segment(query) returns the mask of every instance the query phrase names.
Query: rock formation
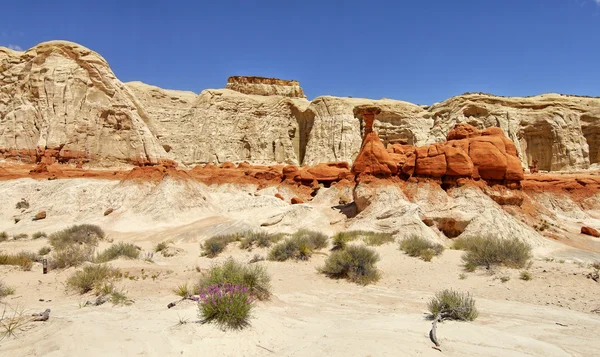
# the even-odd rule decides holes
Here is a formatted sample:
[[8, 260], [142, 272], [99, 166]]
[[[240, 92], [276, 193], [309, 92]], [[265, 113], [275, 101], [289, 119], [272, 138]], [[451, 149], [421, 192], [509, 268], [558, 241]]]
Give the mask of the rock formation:
[[[415, 151], [413, 158], [404, 146], [423, 147], [444, 141], [455, 124], [470, 124], [481, 133], [478, 139], [464, 138], [444, 147], [444, 156], [451, 175], [468, 176], [471, 169], [460, 149], [474, 149], [469, 155], [475, 167], [483, 157], [476, 157], [494, 146], [503, 156], [501, 141], [508, 152], [506, 166], [513, 168], [518, 164], [512, 157], [519, 157], [518, 165], [544, 171], [583, 169], [600, 162], [600, 99], [552, 94], [523, 98], [506, 98], [483, 94], [464, 94], [430, 106], [421, 106], [401, 101], [385, 99], [377, 100], [323, 96], [308, 102], [298, 82], [258, 77], [230, 77], [225, 89], [205, 90], [200, 94], [166, 90], [136, 82], [125, 85], [116, 79], [105, 60], [93, 51], [69, 42], [50, 42], [41, 44], [25, 52], [17, 52], [4, 48], [0, 48], [0, 156], [29, 161], [54, 161], [91, 161], [97, 164], [111, 165], [115, 163], [156, 164], [169, 159], [185, 165], [246, 161], [256, 164], [316, 165], [323, 162], [353, 162], [359, 154], [364, 129], [354, 109], [365, 105], [377, 108], [372, 127], [381, 140], [384, 148], [394, 147], [388, 154], [405, 157], [404, 174], [439, 176], [445, 169], [438, 149]], [[483, 176], [499, 177], [505, 160], [497, 156], [500, 161], [495, 174], [483, 169]], [[498, 131], [493, 135], [484, 134], [488, 128], [498, 128], [506, 138], [500, 140]], [[422, 158], [419, 167], [409, 168], [418, 155]], [[469, 139], [469, 148], [459, 143]]]
[[268, 78], [252, 76], [233, 76], [228, 79], [226, 86], [226, 89], [230, 89], [245, 94], [253, 95], [270, 96], [274, 95], [295, 98], [306, 98], [299, 82], [292, 80], [284, 80], [273, 78]]
[[25, 52], [16, 52], [0, 46], [0, 157], [22, 160], [26, 162], [38, 162], [42, 160], [50, 164], [55, 160], [62, 162], [91, 160], [108, 165], [124, 162], [140, 165], [166, 163], [166, 153], [146, 123], [147, 115], [130, 91], [116, 78], [103, 58], [93, 51], [69, 42], [54, 41], [41, 44]]

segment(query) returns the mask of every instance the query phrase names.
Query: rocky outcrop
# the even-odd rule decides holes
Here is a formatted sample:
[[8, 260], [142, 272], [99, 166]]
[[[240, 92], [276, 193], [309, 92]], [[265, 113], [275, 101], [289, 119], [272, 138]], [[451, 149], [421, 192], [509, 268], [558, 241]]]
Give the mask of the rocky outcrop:
[[292, 80], [284, 80], [273, 78], [268, 78], [252, 76], [232, 76], [227, 80], [226, 89], [233, 90], [245, 94], [267, 96], [281, 96], [293, 98], [306, 98], [302, 89], [298, 81]]
[[420, 147], [396, 144], [388, 146], [387, 152], [379, 138], [371, 128], [373, 120], [372, 115], [377, 111], [372, 107], [359, 107], [358, 112], [363, 111], [360, 115], [366, 123], [365, 130], [366, 134], [359, 154], [352, 167], [352, 173], [359, 175], [371, 175], [381, 177], [387, 177], [397, 173], [401, 176], [406, 178], [411, 176], [428, 177], [439, 179], [444, 178], [464, 178], [483, 179], [493, 181], [516, 182], [523, 180], [524, 174], [514, 144], [504, 136], [502, 131], [497, 128], [489, 128], [481, 132], [468, 124], [460, 124], [450, 131], [447, 142]]
[[0, 46], [0, 157], [15, 159], [27, 162], [65, 162], [92, 161], [98, 164], [111, 165], [126, 163], [140, 165], [166, 163], [166, 153], [146, 123], [148, 119], [140, 104], [131, 93], [115, 76], [104, 59], [95, 52], [73, 43], [61, 41], [41, 43], [25, 52], [16, 52]]
[[586, 226], [582, 226], [581, 229], [581, 234], [583, 234], [598, 238], [599, 236], [600, 238], [600, 233], [599, 231], [591, 227]]

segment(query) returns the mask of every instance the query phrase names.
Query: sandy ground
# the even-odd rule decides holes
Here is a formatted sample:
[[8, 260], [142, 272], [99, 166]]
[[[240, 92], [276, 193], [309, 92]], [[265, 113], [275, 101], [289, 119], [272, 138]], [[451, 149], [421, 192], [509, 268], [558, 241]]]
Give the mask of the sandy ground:
[[[209, 187], [202, 184], [169, 180], [147, 184], [91, 179], [44, 180], [19, 179], [0, 183], [0, 230], [12, 235], [40, 231], [50, 233], [76, 223], [98, 224], [108, 232], [108, 241], [136, 243], [147, 255], [159, 241], [171, 240], [182, 253], [169, 259], [155, 254], [152, 263], [144, 260], [118, 260], [110, 263], [131, 276], [116, 283], [136, 302], [128, 306], [82, 307], [87, 300], [94, 300], [93, 294], [82, 295], [66, 290], [65, 281], [74, 268], [42, 274], [41, 263], [26, 272], [16, 267], [0, 266], [0, 279], [17, 291], [0, 302], [0, 311], [33, 313], [52, 308], [50, 321], [28, 323], [12, 337], [0, 339], [0, 356], [35, 356], [341, 356], [597, 356], [600, 349], [600, 314], [591, 312], [600, 307], [600, 285], [585, 276], [592, 271], [588, 263], [600, 259], [598, 240], [577, 234], [582, 221], [597, 226], [600, 221], [555, 197], [550, 197], [546, 206], [557, 212], [551, 231], [560, 229], [570, 247], [539, 235], [531, 242], [543, 242], [530, 269], [533, 281], [519, 280], [520, 271], [503, 269], [465, 273], [461, 266], [461, 252], [449, 250], [429, 263], [404, 255], [393, 242], [377, 248], [382, 280], [367, 287], [330, 279], [316, 272], [331, 251], [324, 249], [307, 262], [264, 262], [272, 278], [272, 300], [256, 303], [250, 327], [242, 331], [224, 331], [213, 325], [198, 323], [197, 308], [190, 300], [168, 309], [167, 304], [179, 298], [171, 291], [184, 282], [194, 283], [205, 269], [230, 257], [247, 262], [256, 254], [266, 256], [266, 250], [243, 251], [232, 244], [215, 260], [201, 256], [200, 243], [215, 234], [246, 229], [292, 232], [301, 227], [318, 230], [330, 235], [346, 228], [395, 231], [397, 238], [407, 229], [406, 220], [394, 216], [405, 207], [417, 207], [411, 203], [395, 206], [402, 198], [390, 194], [386, 201], [372, 203], [381, 210], [349, 220], [335, 208], [341, 191], [324, 190], [308, 205], [290, 205], [273, 196], [277, 190], [225, 185]], [[473, 322], [443, 322], [437, 331], [443, 352], [433, 349], [428, 337], [427, 303], [437, 291], [448, 287], [473, 293], [481, 316]], [[504, 214], [504, 220], [483, 221], [476, 227], [491, 232], [504, 229], [508, 223], [531, 236], [537, 234], [529, 228], [518, 226], [501, 208], [485, 213], [492, 219]], [[46, 238], [0, 242], [1, 252], [36, 251], [47, 244]], [[473, 213], [495, 204], [485, 196], [466, 191], [456, 200], [465, 212], [472, 205]], [[439, 203], [425, 200], [418, 205], [430, 213], [447, 198], [445, 192], [438, 190]], [[15, 203], [26, 197], [32, 207], [17, 211]], [[40, 222], [31, 219], [40, 210], [48, 210], [48, 217]], [[104, 216], [106, 208], [114, 208], [114, 213]], [[449, 205], [448, 212], [457, 211], [456, 205]], [[102, 241], [100, 251], [111, 245]], [[503, 283], [500, 277], [510, 277]]]
[[[591, 270], [582, 264], [537, 260], [530, 270], [534, 280], [521, 281], [516, 270], [478, 271], [461, 280], [460, 251], [448, 250], [430, 263], [406, 256], [393, 243], [376, 248], [382, 257], [378, 267], [384, 276], [377, 284], [364, 287], [342, 281], [331, 280], [317, 273], [316, 268], [322, 264], [329, 251], [324, 250], [307, 262], [264, 262], [272, 277], [273, 299], [257, 304], [250, 327], [242, 331], [223, 331], [213, 325], [198, 323], [197, 308], [193, 302], [185, 302], [169, 310], [167, 304], [178, 299], [171, 290], [181, 283], [195, 281], [202, 270], [231, 256], [245, 262], [257, 254], [265, 255], [265, 250], [243, 251], [232, 245], [216, 259], [201, 257], [199, 244], [184, 239], [174, 244], [185, 252], [169, 259], [156, 254], [153, 263], [142, 260], [120, 260], [110, 263], [135, 276], [137, 280], [123, 279], [118, 283], [136, 303], [129, 306], [114, 307], [109, 303], [96, 307], [80, 307], [91, 295], [82, 296], [65, 290], [64, 282], [73, 269], [42, 274], [39, 263], [28, 273], [12, 267], [0, 266], [4, 282], [16, 288], [17, 293], [4, 299], [8, 309], [25, 309], [27, 313], [53, 309], [49, 322], [32, 322], [18, 332], [16, 337], [0, 340], [0, 355], [5, 356], [175, 356], [217, 355], [230, 356], [372, 356], [412, 355], [485, 356], [595, 356], [600, 349], [600, 315], [589, 312], [600, 306], [600, 285], [584, 276]], [[427, 336], [431, 323], [426, 319], [427, 303], [436, 291], [449, 287], [470, 292], [475, 296], [480, 315], [474, 322], [443, 322], [438, 331], [443, 353], [434, 350]], [[42, 240], [2, 243], [3, 250], [37, 249], [46, 243]], [[139, 234], [133, 240], [148, 252], [156, 242], [156, 236]], [[499, 276], [509, 276], [511, 280], [502, 283]], [[160, 237], [173, 235], [166, 231]]]

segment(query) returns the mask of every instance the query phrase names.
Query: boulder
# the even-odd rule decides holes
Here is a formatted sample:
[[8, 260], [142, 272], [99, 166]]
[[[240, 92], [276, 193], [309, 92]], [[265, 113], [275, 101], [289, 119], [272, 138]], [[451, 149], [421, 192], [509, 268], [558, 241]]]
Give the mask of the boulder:
[[583, 234], [595, 237], [597, 238], [600, 237], [600, 232], [597, 230], [591, 227], [587, 226], [582, 226], [581, 229], [581, 234]]
[[47, 215], [46, 211], [41, 211], [37, 213], [32, 220], [34, 221], [41, 220], [45, 219]]

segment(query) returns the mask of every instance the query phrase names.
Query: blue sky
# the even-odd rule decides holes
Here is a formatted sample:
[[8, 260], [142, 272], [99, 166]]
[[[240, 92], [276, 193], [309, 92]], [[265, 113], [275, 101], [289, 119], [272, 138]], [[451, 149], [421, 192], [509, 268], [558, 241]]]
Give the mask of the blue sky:
[[344, 1], [201, 1], [152, 1], [115, 0], [93, 1], [30, 0], [3, 2], [0, 26], [0, 45], [27, 48], [46, 40], [61, 39], [77, 42], [98, 52], [106, 58], [116, 75], [123, 81], [138, 80], [165, 88], [199, 91], [208, 88], [223, 88], [229, 75], [254, 75], [299, 80], [309, 98], [325, 95], [399, 99], [426, 105], [470, 90], [505, 95], [532, 95], [548, 92], [600, 96], [600, 0], [515, 0], [493, 1], [480, 0]]

